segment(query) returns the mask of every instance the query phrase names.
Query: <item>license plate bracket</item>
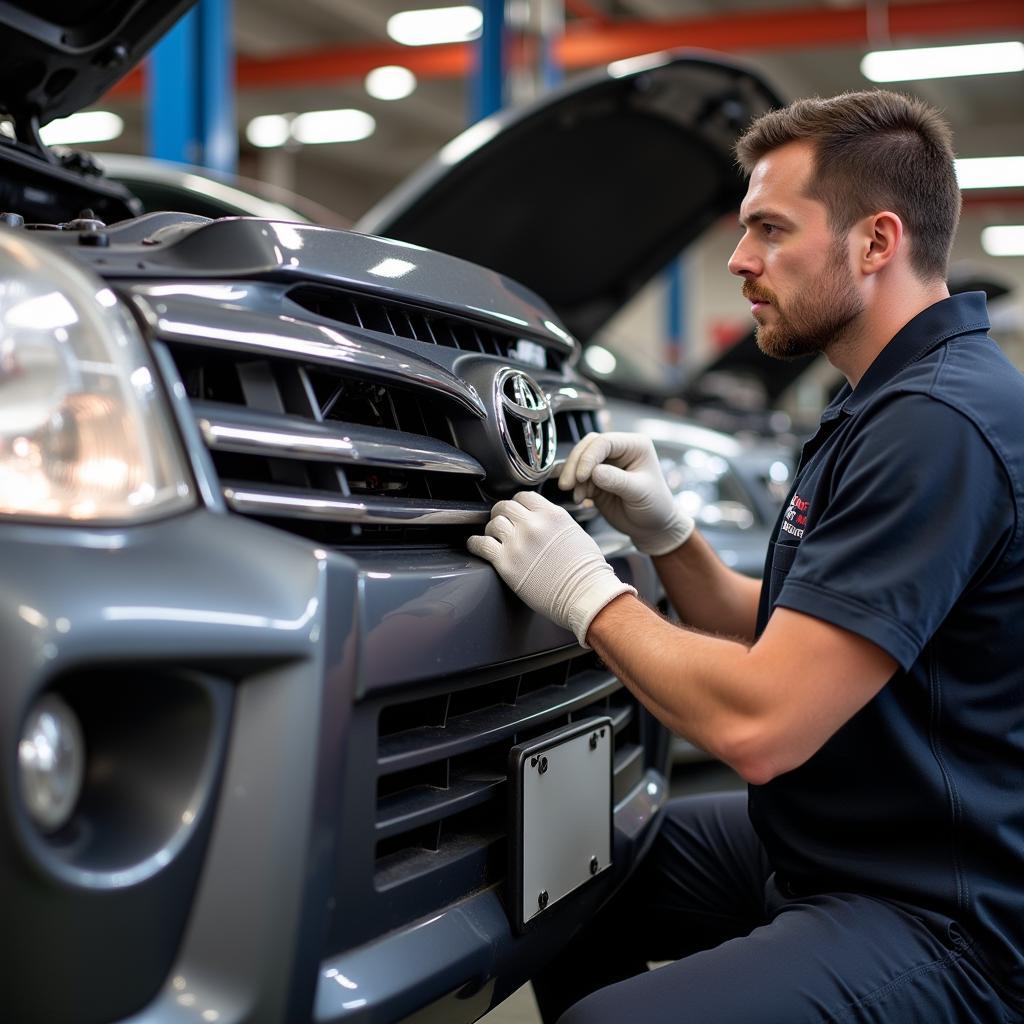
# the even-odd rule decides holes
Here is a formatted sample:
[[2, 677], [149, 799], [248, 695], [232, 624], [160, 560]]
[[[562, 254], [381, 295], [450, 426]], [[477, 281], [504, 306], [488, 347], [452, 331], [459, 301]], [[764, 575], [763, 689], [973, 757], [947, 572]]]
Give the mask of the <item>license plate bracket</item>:
[[596, 717], [570, 725], [511, 749], [508, 766], [511, 789], [509, 899], [510, 916], [515, 930], [521, 934], [556, 904], [612, 867], [613, 728], [610, 717]]

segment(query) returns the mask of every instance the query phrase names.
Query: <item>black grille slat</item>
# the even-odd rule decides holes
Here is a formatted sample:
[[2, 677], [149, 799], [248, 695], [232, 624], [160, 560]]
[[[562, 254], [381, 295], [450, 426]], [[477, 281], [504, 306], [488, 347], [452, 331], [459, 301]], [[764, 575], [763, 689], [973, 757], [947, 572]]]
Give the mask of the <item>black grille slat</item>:
[[497, 795], [497, 791], [505, 785], [507, 779], [502, 775], [491, 775], [478, 778], [466, 778], [453, 781], [447, 788], [417, 787], [379, 800], [375, 830], [379, 840], [432, 823], [492, 799]]
[[549, 687], [533, 692], [517, 704], [490, 707], [476, 713], [453, 719], [443, 728], [425, 727], [382, 738], [379, 753], [380, 771], [397, 771], [446, 757], [451, 757], [470, 749], [488, 744], [542, 724], [602, 698], [621, 685], [615, 677], [598, 671], [582, 673], [563, 688]]
[[[451, 903], [489, 884], [506, 856], [505, 836], [498, 832], [478, 833], [467, 831], [439, 839], [435, 849], [418, 846], [396, 849], [380, 857], [375, 868], [374, 885], [379, 892], [399, 888], [402, 916], [410, 918], [421, 916], [434, 907]], [[418, 894], [416, 900], [410, 900], [406, 894], [409, 882], [429, 875], [430, 895]]]
[[[467, 351], [481, 352], [509, 359], [516, 359], [518, 336], [498, 330], [491, 326], [393, 300], [346, 292], [342, 289], [318, 285], [299, 285], [288, 292], [288, 299], [306, 310], [326, 319], [397, 337], [436, 344]], [[547, 338], [530, 338], [545, 350], [545, 369], [560, 371], [569, 353], [566, 349]]]
[[639, 745], [625, 745], [615, 751], [613, 775], [613, 800], [615, 804], [620, 803], [641, 780], [644, 772], [644, 748]]

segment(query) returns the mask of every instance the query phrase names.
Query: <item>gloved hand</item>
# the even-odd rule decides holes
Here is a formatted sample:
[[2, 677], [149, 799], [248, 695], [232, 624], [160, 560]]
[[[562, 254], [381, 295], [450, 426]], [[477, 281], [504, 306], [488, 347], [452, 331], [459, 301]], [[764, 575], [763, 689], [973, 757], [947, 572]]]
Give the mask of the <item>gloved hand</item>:
[[589, 497], [612, 526], [631, 537], [639, 550], [650, 555], [666, 554], [677, 548], [689, 538], [695, 526], [694, 520], [678, 508], [662, 474], [658, 458], [650, 439], [644, 435], [619, 432], [587, 434], [572, 450], [559, 477], [558, 485], [563, 491], [572, 489], [575, 502]]
[[523, 491], [494, 505], [484, 536], [472, 536], [467, 540], [470, 552], [490, 562], [508, 585], [529, 606], [575, 634], [580, 645], [587, 649], [586, 634], [592, 620], [607, 603], [623, 593], [636, 593], [635, 588], [618, 580], [594, 541], [572, 518], [567, 511], [535, 492]]

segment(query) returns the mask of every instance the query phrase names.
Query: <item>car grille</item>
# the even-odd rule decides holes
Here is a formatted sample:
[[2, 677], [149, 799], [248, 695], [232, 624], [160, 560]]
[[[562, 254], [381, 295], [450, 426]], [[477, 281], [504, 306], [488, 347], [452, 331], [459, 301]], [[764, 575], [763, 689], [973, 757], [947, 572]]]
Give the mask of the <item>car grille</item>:
[[[305, 309], [327, 319], [397, 337], [440, 345], [465, 351], [478, 352], [515, 359], [521, 340], [510, 334], [463, 319], [392, 300], [385, 300], [336, 288], [313, 285], [302, 285], [288, 291], [288, 299]], [[543, 362], [543, 367], [560, 373], [565, 359], [561, 353], [535, 345], [534, 352]]]
[[[486, 490], [483, 466], [456, 444], [456, 423], [486, 414], [478, 396], [459, 376], [416, 354], [438, 345], [470, 350], [514, 366], [519, 339], [449, 315], [318, 286], [299, 286], [277, 296], [281, 316], [240, 309], [231, 316], [231, 330], [204, 329], [201, 316], [194, 309], [167, 316], [154, 333], [171, 356], [210, 452], [229, 509], [329, 545], [459, 544], [488, 520], [493, 499]], [[599, 429], [596, 415], [601, 399], [582, 386], [573, 400], [560, 396], [555, 415], [559, 443], [555, 467], [543, 492], [584, 521], [594, 510], [574, 505], [554, 484], [559, 463], [584, 434]], [[287, 314], [305, 310], [321, 319], [347, 324], [344, 333]], [[527, 367], [556, 391], [566, 381]], [[403, 349], [377, 341], [383, 333], [402, 340]], [[549, 349], [547, 361], [560, 363], [565, 355]]]
[[591, 652], [570, 656], [564, 650], [513, 668], [506, 665], [454, 686], [450, 680], [431, 688], [419, 686], [413, 699], [384, 697], [356, 706], [344, 778], [358, 781], [350, 785], [338, 834], [344, 837], [344, 850], [335, 884], [337, 912], [330, 936], [333, 953], [451, 904], [474, 891], [504, 883], [509, 852], [507, 760], [511, 747], [571, 723], [606, 714], [614, 723], [614, 801], [619, 804], [641, 780], [645, 769], [640, 710], [634, 699]]

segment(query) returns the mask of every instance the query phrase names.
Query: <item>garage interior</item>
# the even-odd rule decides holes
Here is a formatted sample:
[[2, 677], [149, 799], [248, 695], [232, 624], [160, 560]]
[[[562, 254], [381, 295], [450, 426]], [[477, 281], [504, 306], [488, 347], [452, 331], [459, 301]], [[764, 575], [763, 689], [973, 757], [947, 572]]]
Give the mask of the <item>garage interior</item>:
[[[489, 119], [523, 107], [599, 68], [642, 60], [667, 50], [713, 50], [754, 66], [784, 101], [869, 88], [873, 83], [918, 97], [945, 113], [955, 135], [964, 208], [951, 260], [951, 279], [989, 292], [994, 336], [1018, 368], [1024, 368], [1024, 8], [1020, 0], [533, 0], [481, 0], [477, 6], [443, 7], [440, 0], [201, 0], [149, 57], [86, 110], [46, 126], [44, 142], [85, 150], [126, 181], [144, 173], [124, 158], [145, 157], [185, 165], [195, 194], [222, 198], [236, 188], [250, 203], [279, 204], [316, 223], [348, 228], [455, 139]], [[663, 415], [695, 413], [692, 381], [748, 334], [751, 312], [725, 264], [741, 232], [734, 216], [723, 216], [663, 269], [591, 339], [584, 355], [591, 376], [610, 396], [656, 403]], [[794, 446], [835, 390], [837, 375], [823, 361], [783, 388], [769, 392], [747, 379], [706, 383], [713, 401], [697, 418], [703, 425], [762, 440], [768, 435]], [[738, 778], [681, 743], [674, 752], [673, 793], [737, 786]], [[957, 51], [944, 49], [914, 72], [904, 51], [984, 45], [1008, 46], [1008, 66], [993, 74], [992, 56], [959, 68]], [[539, 1020], [528, 985], [481, 1019], [488, 1024], [536, 1024]], [[720, 410], [731, 401], [748, 417], [738, 428]], [[888, 52], [897, 59], [889, 78], [879, 64]], [[780, 464], [777, 490], [783, 495], [789, 469]], [[739, 515], [725, 498], [725, 513]]]

